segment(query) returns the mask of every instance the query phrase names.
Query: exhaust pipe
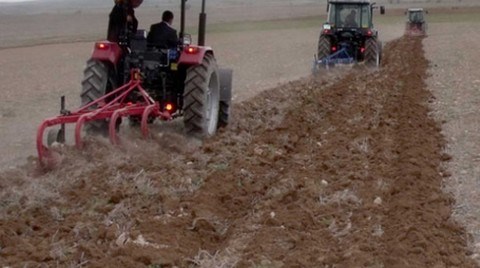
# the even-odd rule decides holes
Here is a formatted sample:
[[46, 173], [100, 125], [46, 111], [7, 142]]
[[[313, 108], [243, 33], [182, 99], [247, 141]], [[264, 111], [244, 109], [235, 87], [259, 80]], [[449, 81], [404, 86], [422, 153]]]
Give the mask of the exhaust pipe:
[[183, 43], [183, 39], [185, 30], [185, 10], [186, 6], [185, 4], [187, 0], [181, 0], [181, 13], [180, 30], [179, 37], [182, 41]]
[[202, 0], [202, 9], [200, 14], [199, 15], [199, 20], [198, 39], [198, 45], [200, 46], [204, 46], [205, 44], [206, 25], [207, 14], [205, 12], [205, 0]]

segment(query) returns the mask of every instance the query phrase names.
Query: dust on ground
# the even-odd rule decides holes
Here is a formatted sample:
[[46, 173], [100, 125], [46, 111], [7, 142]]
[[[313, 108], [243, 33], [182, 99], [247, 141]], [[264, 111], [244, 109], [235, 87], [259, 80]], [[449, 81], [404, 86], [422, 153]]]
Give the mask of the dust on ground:
[[266, 266], [271, 267], [333, 267], [475, 267], [465, 241], [465, 231], [451, 219], [453, 198], [442, 191], [442, 182], [446, 173], [441, 164], [450, 158], [443, 150], [446, 145], [439, 125], [430, 117], [428, 105], [433, 97], [426, 87], [428, 61], [424, 58], [421, 38], [403, 38], [386, 45], [383, 67], [379, 70], [354, 69], [342, 79], [302, 79], [262, 93], [257, 98], [235, 105], [235, 119], [231, 126], [201, 146], [174, 133], [164, 133], [153, 142], [135, 141], [113, 149], [103, 140], [92, 141], [85, 152], [63, 148], [64, 164], [59, 168], [42, 175], [34, 167], [12, 170], [0, 175], [0, 255], [5, 265], [87, 265], [91, 267], [153, 267], [234, 267]]

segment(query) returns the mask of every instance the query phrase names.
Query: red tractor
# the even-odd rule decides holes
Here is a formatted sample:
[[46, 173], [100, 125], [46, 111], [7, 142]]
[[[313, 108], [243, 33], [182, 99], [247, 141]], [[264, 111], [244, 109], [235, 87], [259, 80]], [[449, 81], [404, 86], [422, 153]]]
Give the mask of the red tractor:
[[205, 7], [205, 0], [202, 1], [202, 10], [200, 17], [198, 45], [192, 45], [190, 36], [185, 33], [185, 0], [181, 0], [181, 21], [178, 46], [172, 49], [157, 48], [147, 42], [145, 30], [139, 30], [133, 35], [127, 29], [119, 42], [102, 41], [95, 43], [93, 54], [87, 62], [82, 83], [81, 101], [82, 106], [75, 111], [66, 111], [62, 97], [61, 115], [44, 121], [39, 128], [37, 136], [37, 148], [40, 162], [49, 155], [49, 149], [43, 145], [43, 134], [46, 128], [55, 125], [61, 125], [60, 130], [49, 131], [46, 144], [65, 141], [65, 123], [76, 123], [75, 140], [77, 147], [82, 148], [82, 129], [84, 125], [87, 133], [108, 133], [113, 144], [118, 142], [117, 132], [123, 118], [128, 118], [131, 124], [140, 125], [143, 135], [148, 136], [148, 125], [157, 119], [166, 120], [182, 117], [187, 135], [203, 138], [214, 135], [218, 128], [228, 125], [231, 100], [232, 80], [232, 69], [219, 69], [212, 48], [204, 45], [206, 20]]

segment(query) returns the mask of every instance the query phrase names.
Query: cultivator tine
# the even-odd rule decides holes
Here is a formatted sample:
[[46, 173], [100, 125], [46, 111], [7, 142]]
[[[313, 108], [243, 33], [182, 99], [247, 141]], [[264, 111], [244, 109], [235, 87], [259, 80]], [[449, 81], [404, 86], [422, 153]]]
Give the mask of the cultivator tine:
[[120, 117], [124, 115], [122, 114], [129, 109], [127, 108], [122, 108], [124, 109], [115, 110], [112, 115], [110, 119], [109, 126], [109, 136], [110, 140], [113, 145], [117, 145], [119, 144], [117, 132], [117, 122]]
[[45, 121], [38, 127], [37, 134], [37, 149], [39, 160], [39, 162], [43, 164], [45, 158], [48, 152], [48, 148], [46, 148], [43, 144], [43, 135], [45, 130], [47, 126], [47, 121]]
[[81, 135], [81, 131], [84, 124], [88, 117], [92, 115], [92, 111], [91, 113], [87, 113], [80, 116], [77, 121], [76, 123], [75, 130], [75, 144], [77, 149], [79, 149], [79, 150], [83, 148], [83, 143]]
[[152, 104], [148, 106], [147, 106], [144, 111], [142, 115], [141, 122], [141, 129], [143, 137], [146, 138], [149, 136], [148, 121], [149, 117], [155, 110], [159, 106], [156, 104]]

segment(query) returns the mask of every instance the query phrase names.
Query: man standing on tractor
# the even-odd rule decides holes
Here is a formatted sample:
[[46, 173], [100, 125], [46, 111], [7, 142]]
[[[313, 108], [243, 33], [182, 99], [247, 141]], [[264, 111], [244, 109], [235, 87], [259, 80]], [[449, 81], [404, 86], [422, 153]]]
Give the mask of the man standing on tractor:
[[144, 0], [114, 0], [115, 4], [109, 16], [109, 23], [108, 27], [107, 40], [114, 42], [118, 42], [122, 35], [126, 35], [128, 32], [132, 34], [136, 32], [138, 25], [138, 21], [135, 16], [134, 12], [134, 8], [138, 7]]
[[177, 31], [172, 27], [174, 16], [172, 12], [168, 10], [162, 13], [162, 21], [159, 23], [151, 25], [150, 31], [147, 38], [147, 42], [151, 45], [160, 48], [168, 49], [177, 47], [178, 43]]

